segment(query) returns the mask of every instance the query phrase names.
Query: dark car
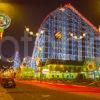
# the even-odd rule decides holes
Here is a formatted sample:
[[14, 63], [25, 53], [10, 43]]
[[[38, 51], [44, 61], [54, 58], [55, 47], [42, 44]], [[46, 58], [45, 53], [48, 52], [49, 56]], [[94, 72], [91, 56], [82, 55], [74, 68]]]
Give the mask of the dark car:
[[12, 87], [15, 88], [16, 86], [16, 84], [13, 78], [2, 78], [1, 81], [1, 86], [5, 87], [4, 88], [8, 87]]

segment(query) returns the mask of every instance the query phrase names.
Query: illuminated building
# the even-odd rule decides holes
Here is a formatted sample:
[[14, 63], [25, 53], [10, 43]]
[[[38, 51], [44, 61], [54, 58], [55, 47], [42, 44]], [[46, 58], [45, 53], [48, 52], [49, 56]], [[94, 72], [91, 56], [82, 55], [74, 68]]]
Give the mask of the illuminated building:
[[100, 40], [98, 32], [98, 29], [89, 21], [78, 12], [71, 4], [67, 4], [62, 8], [58, 8], [52, 12], [46, 17], [41, 25], [37, 34], [32, 58], [35, 60], [34, 65], [37, 66], [36, 62], [38, 61], [36, 59], [41, 62], [46, 62], [46, 59], [52, 60], [65, 61], [74, 61], [78, 62], [92, 60], [90, 61], [94, 61], [96, 57], [99, 57], [100, 55]]
[[17, 51], [16, 50], [14, 59], [13, 68], [15, 69], [19, 67], [20, 67], [21, 62], [20, 59], [19, 52]]

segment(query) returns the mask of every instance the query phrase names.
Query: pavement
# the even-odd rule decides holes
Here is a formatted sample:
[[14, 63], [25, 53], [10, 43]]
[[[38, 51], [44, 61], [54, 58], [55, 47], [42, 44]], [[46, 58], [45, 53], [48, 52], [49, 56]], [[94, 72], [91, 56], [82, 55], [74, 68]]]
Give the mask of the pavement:
[[8, 91], [0, 86], [0, 100], [13, 100], [13, 99], [8, 93]]
[[[93, 96], [89, 95], [85, 95], [81, 94], [78, 92], [72, 93], [74, 92], [69, 91], [71, 92], [66, 91], [66, 92], [61, 90], [61, 92], [58, 88], [57, 90], [56, 88], [49, 85], [49, 87], [42, 84], [41, 85], [40, 87], [38, 83], [39, 82], [35, 83], [34, 81], [30, 82], [32, 81], [19, 81], [21, 82], [17, 82], [17, 84], [16, 88], [4, 88], [0, 86], [0, 100], [76, 100], [74, 99], [79, 100], [100, 100], [100, 98]], [[27, 83], [29, 82], [30, 84]]]

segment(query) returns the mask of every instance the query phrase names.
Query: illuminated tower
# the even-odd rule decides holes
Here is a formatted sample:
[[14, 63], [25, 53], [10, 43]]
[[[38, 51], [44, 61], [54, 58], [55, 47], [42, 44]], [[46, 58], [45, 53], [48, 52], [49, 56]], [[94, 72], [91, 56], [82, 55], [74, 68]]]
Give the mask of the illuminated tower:
[[78, 12], [71, 4], [68, 4], [61, 8], [58, 8], [52, 12], [45, 18], [40, 27], [38, 31], [35, 43], [33, 54], [32, 58], [34, 59], [34, 66], [36, 66], [40, 63], [38, 62], [46, 62], [46, 59], [68, 61], [87, 61], [88, 59], [95, 60], [96, 56], [100, 56], [100, 39], [98, 33], [98, 29], [89, 21]]

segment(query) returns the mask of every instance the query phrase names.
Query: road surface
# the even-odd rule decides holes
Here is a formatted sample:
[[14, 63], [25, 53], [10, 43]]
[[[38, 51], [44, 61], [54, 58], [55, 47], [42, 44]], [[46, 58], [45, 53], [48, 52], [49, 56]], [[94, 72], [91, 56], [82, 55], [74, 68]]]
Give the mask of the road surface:
[[78, 94], [78, 92], [74, 93], [61, 91], [57, 90], [54, 90], [44, 87], [37, 86], [20, 83], [17, 83], [17, 87], [15, 88], [6, 88], [6, 89], [1, 87], [0, 85], [0, 100], [100, 100], [100, 98], [93, 97], [89, 95]]

